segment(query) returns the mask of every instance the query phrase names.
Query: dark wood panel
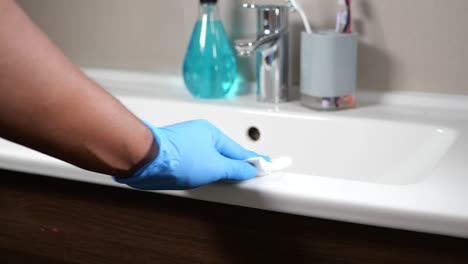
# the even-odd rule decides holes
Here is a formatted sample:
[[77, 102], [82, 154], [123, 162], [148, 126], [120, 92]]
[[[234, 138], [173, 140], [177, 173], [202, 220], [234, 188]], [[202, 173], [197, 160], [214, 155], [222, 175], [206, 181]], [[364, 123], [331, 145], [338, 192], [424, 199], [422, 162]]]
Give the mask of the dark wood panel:
[[468, 240], [317, 219], [179, 198], [136, 191], [62, 180], [0, 170], [0, 263], [202, 263], [401, 263], [468, 263]]

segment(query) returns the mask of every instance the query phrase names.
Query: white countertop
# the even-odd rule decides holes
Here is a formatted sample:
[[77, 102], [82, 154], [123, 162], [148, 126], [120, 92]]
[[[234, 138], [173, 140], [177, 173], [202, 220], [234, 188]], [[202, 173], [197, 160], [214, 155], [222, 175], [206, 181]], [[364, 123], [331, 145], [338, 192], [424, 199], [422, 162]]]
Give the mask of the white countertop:
[[[178, 77], [173, 77], [90, 69], [85, 72], [118, 97], [132, 95], [131, 102], [147, 102], [153, 99], [208, 105], [215, 107], [234, 108], [294, 115], [297, 114], [318, 117], [385, 120], [428, 125], [452, 129], [458, 133], [454, 143], [443, 157], [422, 181], [412, 184], [393, 185], [307, 175], [279, 173], [266, 177], [259, 178], [233, 185], [220, 183], [189, 191], [168, 191], [159, 193], [294, 214], [359, 223], [455, 236], [468, 238], [468, 96], [415, 93], [362, 93], [357, 97], [361, 105], [355, 109], [337, 112], [317, 112], [304, 108], [297, 101], [278, 105], [258, 104], [252, 96], [245, 96], [232, 100], [196, 101], [189, 96]], [[0, 139], [0, 168], [33, 173], [67, 179], [121, 187], [106, 176], [87, 172], [57, 160]]]

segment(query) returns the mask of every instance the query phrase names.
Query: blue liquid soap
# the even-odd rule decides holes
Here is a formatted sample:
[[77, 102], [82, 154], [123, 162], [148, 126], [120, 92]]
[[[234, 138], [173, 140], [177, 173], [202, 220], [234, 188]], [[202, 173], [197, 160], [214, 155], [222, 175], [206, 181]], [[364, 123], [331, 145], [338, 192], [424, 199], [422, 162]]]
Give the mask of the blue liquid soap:
[[187, 87], [194, 97], [201, 98], [226, 98], [231, 96], [235, 93], [234, 89], [237, 76], [237, 69], [236, 60], [232, 46], [221, 21], [217, 16], [216, 3], [211, 3], [207, 4], [202, 1], [200, 17], [196, 23], [190, 42], [185, 59], [183, 69], [184, 80]]

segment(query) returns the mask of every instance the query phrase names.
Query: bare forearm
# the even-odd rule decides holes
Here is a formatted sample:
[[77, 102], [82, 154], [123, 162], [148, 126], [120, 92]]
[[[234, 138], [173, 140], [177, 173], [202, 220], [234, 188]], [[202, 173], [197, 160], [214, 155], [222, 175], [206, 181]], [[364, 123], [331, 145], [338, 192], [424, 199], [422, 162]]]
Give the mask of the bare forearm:
[[147, 153], [153, 138], [148, 128], [113, 97], [74, 67], [67, 59], [27, 17], [14, 1], [0, 0], [0, 136], [87, 169], [107, 174], [124, 173], [134, 167]]

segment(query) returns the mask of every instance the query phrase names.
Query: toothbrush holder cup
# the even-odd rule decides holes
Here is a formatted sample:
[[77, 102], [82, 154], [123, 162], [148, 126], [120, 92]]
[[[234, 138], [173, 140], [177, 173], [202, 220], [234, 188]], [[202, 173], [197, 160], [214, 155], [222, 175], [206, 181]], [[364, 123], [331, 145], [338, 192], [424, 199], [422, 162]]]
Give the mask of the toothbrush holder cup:
[[307, 107], [319, 110], [337, 110], [351, 108], [355, 107], [356, 101], [357, 63], [358, 41], [358, 36], [355, 32], [349, 34], [328, 31], [313, 33], [302, 32], [301, 39], [301, 71], [300, 75], [301, 103]]

